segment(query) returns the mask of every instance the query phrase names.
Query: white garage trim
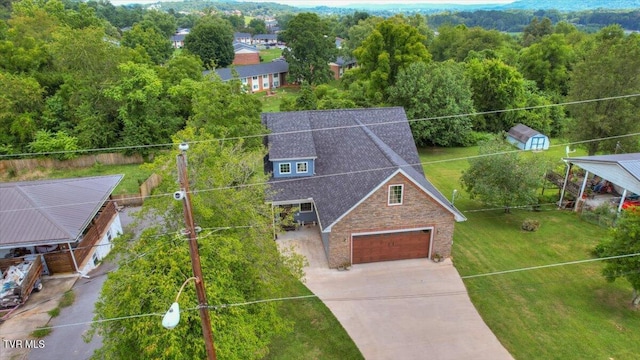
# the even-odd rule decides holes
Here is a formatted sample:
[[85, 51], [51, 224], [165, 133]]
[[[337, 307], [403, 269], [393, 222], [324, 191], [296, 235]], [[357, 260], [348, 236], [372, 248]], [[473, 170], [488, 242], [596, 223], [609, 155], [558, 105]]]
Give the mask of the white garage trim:
[[355, 233], [351, 233], [350, 242], [350, 263], [353, 263], [353, 240], [354, 236], [378, 235], [381, 234], [397, 233], [408, 232], [429, 230], [430, 231], [428, 259], [431, 259], [433, 247], [432, 248], [434, 229], [433, 225], [429, 227], [409, 228], [388, 230], [382, 231], [359, 232]]

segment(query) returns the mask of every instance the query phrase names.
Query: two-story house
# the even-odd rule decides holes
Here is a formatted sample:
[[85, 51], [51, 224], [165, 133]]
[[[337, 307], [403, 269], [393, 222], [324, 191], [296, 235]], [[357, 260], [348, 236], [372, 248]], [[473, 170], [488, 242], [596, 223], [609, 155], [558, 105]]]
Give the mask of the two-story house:
[[[247, 90], [251, 92], [259, 92], [277, 88], [286, 84], [286, 76], [288, 72], [288, 62], [281, 60], [273, 60], [275, 61], [255, 64], [216, 69], [215, 71], [223, 81], [228, 81], [234, 78], [233, 68], [237, 73], [240, 80]], [[208, 74], [209, 71], [205, 71], [204, 74]]]
[[270, 181], [270, 202], [277, 209], [295, 209], [294, 218], [298, 223], [318, 224], [329, 266], [333, 268], [349, 264], [416, 258], [450, 257], [455, 222], [467, 220], [425, 177], [404, 110], [397, 108], [385, 108], [262, 113], [262, 122], [271, 131], [267, 138], [269, 152], [265, 164], [266, 170], [272, 174]]

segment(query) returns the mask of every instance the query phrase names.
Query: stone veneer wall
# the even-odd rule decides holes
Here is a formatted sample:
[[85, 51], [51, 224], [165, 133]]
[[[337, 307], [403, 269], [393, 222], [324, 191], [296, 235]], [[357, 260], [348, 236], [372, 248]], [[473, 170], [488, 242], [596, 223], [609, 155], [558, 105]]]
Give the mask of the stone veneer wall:
[[[332, 227], [329, 242], [329, 267], [334, 268], [351, 263], [351, 234], [355, 233], [430, 227], [434, 227], [431, 254], [437, 253], [444, 257], [450, 257], [455, 220], [454, 215], [424, 192], [411, 181], [401, 174], [397, 174], [340, 221]], [[402, 205], [388, 206], [388, 186], [398, 184], [404, 184]]]

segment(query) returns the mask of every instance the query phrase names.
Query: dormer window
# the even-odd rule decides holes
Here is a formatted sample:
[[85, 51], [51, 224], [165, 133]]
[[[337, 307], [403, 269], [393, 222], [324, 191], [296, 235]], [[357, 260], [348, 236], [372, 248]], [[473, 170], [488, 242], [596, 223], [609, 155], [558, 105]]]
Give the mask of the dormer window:
[[297, 173], [307, 173], [308, 171], [308, 162], [304, 161], [306, 162], [297, 162], [296, 165], [296, 169]]
[[403, 201], [403, 186], [404, 185], [401, 184], [397, 185], [390, 185], [389, 187], [388, 200], [388, 205], [392, 206], [395, 205], [402, 205]]
[[290, 174], [291, 172], [291, 164], [289, 163], [281, 163], [279, 166], [280, 174]]

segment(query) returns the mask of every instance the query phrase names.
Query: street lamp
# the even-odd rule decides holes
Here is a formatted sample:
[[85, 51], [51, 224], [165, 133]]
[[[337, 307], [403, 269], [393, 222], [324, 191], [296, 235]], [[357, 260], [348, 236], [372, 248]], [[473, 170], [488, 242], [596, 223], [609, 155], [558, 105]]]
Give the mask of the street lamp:
[[179, 307], [178, 300], [185, 286], [189, 281], [194, 280], [198, 282], [198, 277], [191, 277], [186, 280], [182, 285], [176, 297], [175, 301], [163, 317], [162, 322], [162, 326], [170, 330], [174, 328], [178, 325], [180, 318], [180, 312]]

